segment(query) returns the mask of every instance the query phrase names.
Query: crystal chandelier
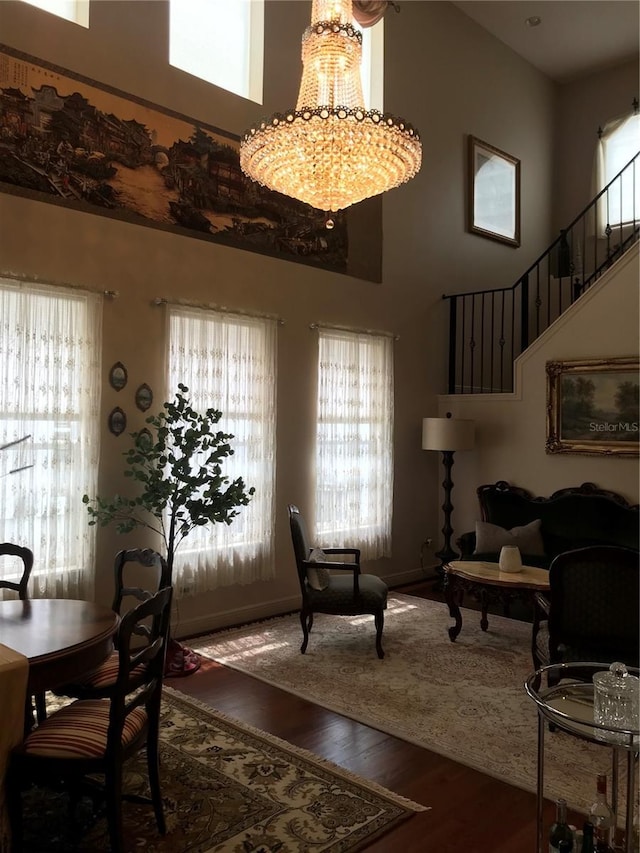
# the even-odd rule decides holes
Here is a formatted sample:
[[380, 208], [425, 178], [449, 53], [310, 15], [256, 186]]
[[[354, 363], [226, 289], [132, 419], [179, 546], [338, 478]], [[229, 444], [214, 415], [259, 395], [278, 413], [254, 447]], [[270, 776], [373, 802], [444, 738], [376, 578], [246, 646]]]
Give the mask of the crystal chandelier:
[[389, 114], [364, 109], [360, 71], [362, 51], [362, 34], [352, 23], [352, 0], [313, 0], [311, 25], [305, 29], [302, 40], [303, 72], [296, 109], [274, 115], [244, 133], [240, 147], [240, 164], [244, 173], [267, 188], [297, 199], [321, 210], [334, 212], [398, 186], [414, 177], [420, 169], [422, 149], [418, 132], [410, 124]]

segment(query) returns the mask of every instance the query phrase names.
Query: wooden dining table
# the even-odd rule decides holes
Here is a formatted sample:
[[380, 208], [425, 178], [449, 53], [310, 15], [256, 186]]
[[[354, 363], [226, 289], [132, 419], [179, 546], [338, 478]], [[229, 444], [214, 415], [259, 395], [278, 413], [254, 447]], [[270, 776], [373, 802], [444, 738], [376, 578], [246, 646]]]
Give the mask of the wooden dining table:
[[89, 601], [66, 599], [33, 599], [28, 601], [14, 600], [0, 600], [0, 642], [28, 658], [29, 668], [27, 691], [31, 694], [53, 689], [76, 680], [107, 658], [113, 648], [114, 636], [120, 617], [110, 608]]

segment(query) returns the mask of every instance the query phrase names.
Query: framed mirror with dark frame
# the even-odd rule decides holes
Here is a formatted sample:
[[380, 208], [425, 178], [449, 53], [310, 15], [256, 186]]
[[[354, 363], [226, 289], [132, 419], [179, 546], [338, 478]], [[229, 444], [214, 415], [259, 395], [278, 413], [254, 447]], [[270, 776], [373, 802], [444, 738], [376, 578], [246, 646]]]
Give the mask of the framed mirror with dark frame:
[[125, 412], [120, 407], [116, 407], [109, 413], [108, 420], [108, 427], [110, 432], [116, 437], [122, 434], [126, 428], [127, 424], [127, 418]]
[[153, 393], [149, 385], [144, 383], [137, 388], [135, 395], [135, 401], [137, 408], [143, 412], [149, 409], [153, 401]]
[[153, 443], [153, 438], [152, 434], [148, 428], [144, 428], [135, 433], [135, 442], [136, 446], [142, 450], [147, 450]]
[[521, 244], [520, 221], [520, 160], [513, 156], [473, 136], [468, 136], [468, 230], [472, 233], [516, 247]]
[[109, 383], [114, 390], [119, 391], [123, 389], [126, 385], [128, 380], [128, 374], [126, 368], [119, 360], [118, 362], [114, 363], [109, 372]]

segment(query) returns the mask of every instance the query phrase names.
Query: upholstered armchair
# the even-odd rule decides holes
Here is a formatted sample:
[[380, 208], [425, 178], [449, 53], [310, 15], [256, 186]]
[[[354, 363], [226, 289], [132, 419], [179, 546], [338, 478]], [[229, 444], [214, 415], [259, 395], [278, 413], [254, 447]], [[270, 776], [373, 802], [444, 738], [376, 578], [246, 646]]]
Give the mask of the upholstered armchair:
[[[302, 599], [300, 617], [303, 634], [303, 640], [300, 651], [304, 654], [308, 646], [309, 633], [312, 629], [314, 613], [321, 613], [344, 616], [373, 615], [376, 629], [376, 650], [379, 658], [383, 659], [382, 636], [388, 589], [383, 580], [373, 574], [362, 574], [360, 570], [360, 550], [356, 548], [331, 548], [315, 549], [310, 546], [305, 522], [296, 506], [290, 504], [288, 508], [292, 539]], [[342, 556], [350, 559], [346, 562], [338, 562], [331, 559], [324, 560], [324, 556], [333, 557]], [[329, 572], [344, 572], [346, 576], [333, 575]]]
[[639, 667], [640, 619], [638, 607], [640, 568], [640, 553], [636, 550], [615, 546], [591, 546], [559, 554], [551, 564], [549, 572], [549, 593], [536, 593], [536, 605], [532, 641], [532, 655], [535, 668], [551, 664], [584, 661], [608, 663], [620, 661], [629, 666]]

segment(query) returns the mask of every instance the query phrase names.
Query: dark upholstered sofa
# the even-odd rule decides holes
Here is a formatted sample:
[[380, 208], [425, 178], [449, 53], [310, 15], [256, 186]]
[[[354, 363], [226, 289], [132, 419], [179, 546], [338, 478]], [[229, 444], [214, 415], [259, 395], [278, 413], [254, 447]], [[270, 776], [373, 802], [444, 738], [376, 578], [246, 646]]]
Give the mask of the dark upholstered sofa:
[[[500, 480], [496, 484], [480, 486], [477, 490], [482, 521], [508, 531], [540, 521], [539, 530], [543, 545], [534, 549], [535, 553], [528, 554], [521, 548], [523, 563], [548, 569], [554, 557], [561, 553], [593, 545], [617, 545], [638, 550], [640, 546], [640, 514], [638, 505], [631, 505], [622, 497], [614, 492], [600, 489], [590, 482], [577, 487], [565, 488], [555, 492], [549, 497], [535, 497], [527, 491]], [[463, 560], [498, 561], [499, 550], [476, 554], [476, 535], [474, 530], [463, 535], [456, 541]]]

